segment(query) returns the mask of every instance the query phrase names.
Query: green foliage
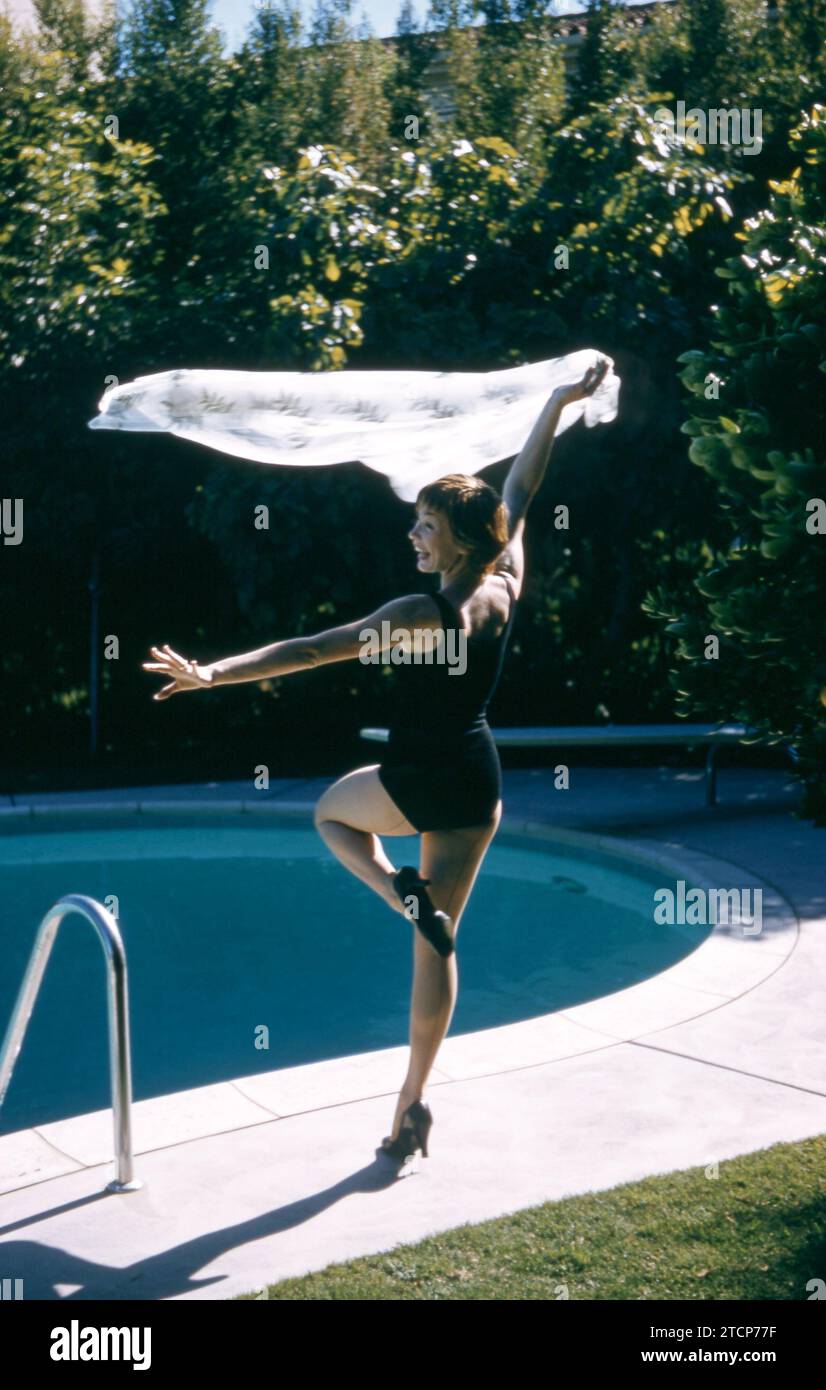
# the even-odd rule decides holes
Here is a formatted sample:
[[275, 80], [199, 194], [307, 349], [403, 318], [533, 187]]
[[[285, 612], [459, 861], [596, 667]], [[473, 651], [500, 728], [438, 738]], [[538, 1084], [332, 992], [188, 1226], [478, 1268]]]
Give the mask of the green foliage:
[[[726, 301], [715, 308], [710, 347], [681, 354], [681, 381], [693, 398], [693, 413], [682, 429], [693, 437], [688, 456], [713, 482], [727, 529], [726, 542], [702, 569], [689, 596], [660, 588], [645, 605], [677, 638], [672, 679], [679, 714], [745, 720], [766, 740], [791, 740], [799, 753], [799, 769], [806, 783], [808, 812], [826, 822], [826, 621], [822, 602], [826, 580], [826, 458], [823, 441], [824, 375], [826, 364], [826, 109], [816, 105], [792, 133], [791, 150], [796, 166], [785, 181], [771, 181], [768, 205], [736, 233], [744, 248], [716, 270], [725, 283]], [[706, 640], [710, 633], [719, 637], [719, 659], [707, 659]]]
[[[319, 332], [305, 330], [308, 296], [321, 294], [330, 304], [329, 311], [315, 299], [321, 346], [333, 354], [325, 359], [337, 366], [343, 358], [335, 349], [360, 340], [359, 315], [369, 324], [365, 345], [384, 360], [397, 360], [400, 365], [430, 364], [434, 342], [441, 340], [444, 355], [478, 353], [479, 341], [466, 341], [473, 331], [472, 301], [484, 291], [478, 269], [507, 241], [507, 228], [521, 195], [520, 177], [525, 164], [505, 141], [482, 137], [474, 143], [443, 138], [422, 152], [392, 144], [387, 153], [388, 174], [380, 186], [364, 180], [349, 159], [323, 146], [303, 153], [294, 172], [278, 171], [271, 181], [279, 214], [273, 228], [289, 259], [288, 279], [296, 291], [275, 306], [283, 325], [285, 314], [292, 324], [291, 342], [299, 335], [318, 351]], [[453, 344], [464, 334], [461, 348]]]
[[[109, 3], [99, 23], [75, 0], [40, 0], [40, 32], [24, 41], [0, 15], [0, 179], [6, 216], [0, 228], [0, 408], [7, 495], [27, 499], [26, 545], [6, 548], [0, 595], [8, 607], [25, 591], [31, 630], [3, 660], [2, 712], [9, 743], [39, 752], [54, 728], [71, 754], [89, 709], [88, 575], [97, 553], [107, 630], [124, 631], [124, 663], [105, 666], [106, 744], [122, 755], [139, 727], [171, 758], [187, 739], [203, 751], [211, 717], [190, 708], [146, 729], [147, 689], [134, 677], [149, 641], [168, 640], [207, 659], [351, 618], [418, 584], [404, 540], [409, 514], [369, 470], [265, 470], [160, 436], [94, 434], [85, 428], [106, 381], [181, 366], [322, 370], [352, 368], [492, 369], [596, 345], [615, 356], [624, 385], [619, 421], [609, 430], [576, 430], [559, 441], [547, 485], [531, 511], [528, 588], [495, 711], [501, 722], [656, 718], [672, 714], [666, 668], [672, 637], [640, 611], [645, 594], [661, 585], [681, 642], [705, 626], [721, 566], [782, 579], [807, 612], [789, 529], [821, 469], [809, 387], [823, 302], [808, 299], [823, 213], [812, 193], [811, 131], [786, 139], [823, 70], [804, 23], [785, 16], [770, 34], [758, 0], [725, 0], [732, 47], [718, 54], [715, 82], [734, 95], [766, 91], [766, 145], [759, 161], [664, 138], [653, 113], [683, 94], [703, 33], [680, 6], [631, 31], [613, 14], [596, 53], [602, 100], [566, 88], [560, 46], [548, 43], [544, 0], [485, 0], [483, 27], [465, 0], [437, 0], [424, 33], [407, 24], [393, 47], [352, 28], [349, 0], [327, 0], [306, 32], [296, 0], [258, 6], [242, 51], [226, 56], [204, 0], [138, 0], [125, 15]], [[325, 765], [345, 756], [343, 732], [387, 719], [382, 687], [367, 671], [336, 667], [228, 700], [215, 758], [277, 704], [298, 764], [337, 709]], [[725, 386], [718, 410], [700, 399], [685, 425], [672, 364], [693, 344], [709, 341], [709, 303], [722, 296], [719, 266], [729, 288], [707, 359]], [[761, 621], [779, 653], [788, 637], [781, 618], [738, 600], [726, 617], [731, 631]], [[430, 96], [435, 62], [452, 81], [455, 111], [439, 115]], [[766, 172], [778, 185], [779, 222], [762, 213]], [[714, 706], [732, 718], [744, 707], [734, 684]], [[271, 531], [254, 531], [250, 514], [261, 501], [271, 506]], [[705, 355], [684, 361], [688, 381], [705, 382]], [[571, 532], [555, 530], [556, 503], [570, 506]]]
[[369, 278], [376, 268], [401, 250], [396, 226], [377, 217], [376, 206], [383, 196], [378, 188], [363, 178], [349, 156], [320, 145], [302, 151], [292, 173], [273, 165], [262, 171], [268, 195], [260, 200], [260, 209], [268, 224], [268, 237], [279, 250], [281, 294], [271, 300], [271, 348], [291, 344], [291, 355], [304, 369], [327, 370], [343, 366], [347, 349], [361, 344], [360, 309]]
[[82, 0], [35, 0], [34, 6], [39, 23], [38, 45], [46, 55], [60, 50], [67, 62], [67, 68], [74, 81], [82, 81], [88, 76], [91, 59], [96, 47], [97, 39], [94, 25]]
[[[487, 24], [469, 33], [466, 42], [472, 45], [469, 66], [471, 80], [460, 119], [453, 128], [470, 127], [474, 142], [483, 136], [503, 139], [518, 149], [526, 163], [526, 174], [533, 171], [537, 182], [547, 167], [547, 139], [564, 117], [567, 101], [564, 58], [559, 47], [548, 45], [542, 20], [543, 5], [528, 2], [513, 6], [502, 0], [490, 0], [482, 7], [486, 14]], [[511, 9], [521, 10], [521, 22], [516, 24]]]
[[[639, 337], [669, 319], [676, 328], [683, 328], [690, 281], [695, 287], [698, 274], [710, 275], [713, 254], [724, 240], [715, 229], [725, 226], [732, 214], [727, 195], [748, 177], [736, 170], [719, 171], [703, 152], [687, 150], [679, 140], [666, 139], [654, 114], [644, 104], [623, 95], [567, 123], [550, 141], [550, 175], [521, 215], [521, 254], [528, 264], [542, 266], [548, 287], [561, 296], [576, 296], [582, 316], [596, 326], [611, 324], [615, 332]], [[560, 272], [555, 262], [557, 247], [569, 248], [572, 272]]]
[[30, 381], [50, 376], [54, 358], [70, 353], [106, 355], [120, 336], [138, 332], [145, 322], [146, 296], [153, 274], [154, 231], [163, 206], [148, 174], [156, 155], [144, 144], [109, 139], [96, 115], [64, 104], [48, 86], [58, 60], [47, 55], [41, 69], [42, 84], [28, 96], [29, 141], [21, 146], [12, 115], [0, 119], [0, 181], [6, 216], [0, 228], [0, 357], [2, 374]]
[[[662, 93], [671, 104], [680, 97], [688, 108], [717, 109], [744, 107], [760, 112], [763, 130], [760, 164], [762, 178], [786, 172], [789, 132], [823, 89], [826, 78], [826, 49], [823, 40], [826, 18], [825, 0], [813, 0], [805, 5], [782, 3], [771, 14], [765, 0], [693, 0], [689, 3], [656, 7], [650, 24], [633, 45], [634, 74], [648, 91]], [[759, 185], [755, 178], [755, 192], [759, 197]]]
[[625, 86], [631, 74], [629, 46], [624, 42], [627, 31], [623, 23], [622, 6], [615, 0], [587, 0], [587, 21], [585, 38], [579, 54], [574, 89], [578, 104], [583, 108], [589, 103], [601, 104], [613, 97]]
[[380, 42], [366, 34], [357, 37], [344, 19], [350, 5], [316, 1], [311, 32], [312, 44], [301, 57], [305, 117], [299, 137], [302, 144], [322, 142], [334, 144], [351, 153], [367, 172], [376, 173], [381, 166], [381, 150], [386, 139], [390, 107], [388, 92], [394, 80], [395, 58]]

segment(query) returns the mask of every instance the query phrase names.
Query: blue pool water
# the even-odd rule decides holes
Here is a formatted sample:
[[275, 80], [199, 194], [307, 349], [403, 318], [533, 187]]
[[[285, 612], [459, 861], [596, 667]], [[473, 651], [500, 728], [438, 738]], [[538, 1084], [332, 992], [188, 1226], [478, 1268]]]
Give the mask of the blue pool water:
[[[4, 1034], [41, 917], [57, 899], [72, 891], [104, 901], [113, 894], [128, 957], [134, 1096], [136, 1100], [238, 1077], [407, 1043], [413, 928], [338, 864], [311, 828], [237, 823], [197, 823], [11, 833], [0, 836], [0, 1037]], [[654, 890], [674, 885], [667, 876], [572, 852], [552, 853], [538, 843], [499, 834], [487, 855], [459, 930], [459, 997], [449, 1036], [507, 1024], [581, 1004], [656, 974], [697, 948], [709, 929], [658, 925], [653, 918]], [[103, 953], [93, 928], [75, 914], [62, 923], [0, 1118], [0, 1135], [110, 1105]], [[416, 839], [387, 840], [393, 863], [416, 863]], [[267, 1050], [255, 1047], [261, 1024], [270, 1031]]]

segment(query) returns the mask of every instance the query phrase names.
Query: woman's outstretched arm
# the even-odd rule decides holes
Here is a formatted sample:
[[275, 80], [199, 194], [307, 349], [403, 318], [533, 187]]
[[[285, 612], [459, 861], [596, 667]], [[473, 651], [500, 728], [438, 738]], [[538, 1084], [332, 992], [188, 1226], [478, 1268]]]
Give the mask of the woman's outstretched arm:
[[424, 628], [438, 629], [441, 623], [432, 601], [422, 593], [395, 598], [361, 620], [311, 635], [282, 640], [250, 652], [232, 656], [210, 663], [197, 663], [180, 656], [167, 645], [149, 648], [156, 661], [143, 663], [143, 669], [173, 678], [172, 683], [154, 694], [153, 699], [162, 700], [176, 693], [283, 676], [333, 662], [357, 658], [369, 648], [371, 654], [387, 651], [401, 640], [401, 634]]

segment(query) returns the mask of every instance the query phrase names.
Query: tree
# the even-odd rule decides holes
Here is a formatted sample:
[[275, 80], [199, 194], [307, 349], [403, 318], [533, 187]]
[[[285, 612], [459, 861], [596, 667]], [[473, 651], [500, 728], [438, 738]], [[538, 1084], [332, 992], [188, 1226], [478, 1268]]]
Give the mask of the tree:
[[371, 34], [369, 26], [361, 29], [359, 39], [349, 21], [350, 0], [316, 0], [309, 45], [302, 51], [302, 106], [306, 114], [300, 136], [301, 145], [337, 145], [342, 152], [356, 159], [365, 173], [377, 177], [385, 167], [388, 144], [391, 104], [388, 94], [392, 89], [395, 69], [395, 55]]
[[616, 93], [617, 87], [615, 75], [611, 67], [611, 54], [612, 26], [620, 10], [616, 0], [587, 0], [588, 5], [585, 37], [580, 49], [573, 89], [574, 98], [578, 108], [583, 108], [590, 102], [599, 104]]
[[[391, 75], [392, 79], [387, 95], [390, 105], [388, 128], [394, 141], [400, 138], [417, 142], [428, 139], [431, 133], [434, 113], [425, 90], [424, 75], [437, 50], [437, 42], [433, 35], [422, 31], [415, 16], [411, 0], [404, 0], [397, 22], [395, 45], [395, 65]], [[410, 121], [410, 116], [416, 117], [415, 126]]]
[[420, 32], [420, 26], [418, 22], [412, 0], [403, 0], [396, 22], [396, 35], [404, 37]]
[[682, 429], [693, 437], [688, 457], [712, 479], [727, 532], [725, 541], [696, 578], [689, 596], [659, 588], [646, 600], [646, 611], [677, 638], [671, 682], [677, 693], [677, 713], [745, 721], [765, 741], [790, 740], [798, 751], [807, 814], [826, 824], [826, 622], [822, 600], [826, 584], [826, 453], [824, 449], [823, 384], [826, 356], [826, 109], [818, 104], [791, 133], [791, 146], [796, 166], [787, 180], [770, 183], [769, 203], [736, 234], [744, 249], [716, 271], [726, 282], [727, 302], [714, 307], [714, 335], [708, 347], [683, 353], [681, 381], [694, 398], [692, 415]]
[[228, 242], [232, 216], [222, 169], [232, 161], [234, 120], [228, 108], [231, 86], [219, 31], [209, 23], [208, 0], [139, 0], [126, 15], [118, 41], [116, 69], [103, 85], [104, 109], [117, 117], [120, 138], [149, 144], [159, 156], [152, 173], [168, 214], [161, 231], [162, 259], [159, 271], [163, 309], [157, 324], [158, 343], [166, 345], [172, 336], [182, 356], [189, 356], [204, 328], [185, 312], [202, 293], [208, 277], [218, 275], [227, 257], [238, 254]]
[[[561, 441], [551, 484], [537, 500], [530, 587], [501, 695], [502, 719], [578, 719], [609, 703], [614, 719], [665, 718], [672, 712], [665, 660], [670, 639], [639, 607], [655, 582], [679, 597], [699, 574], [731, 546], [728, 515], [714, 504], [716, 481], [681, 448], [677, 354], [715, 335], [709, 309], [734, 229], [763, 208], [766, 167], [781, 185], [814, 171], [777, 136], [823, 68], [804, 25], [770, 28], [757, 0], [726, 0], [733, 48], [718, 57], [725, 92], [770, 93], [764, 103], [770, 141], [758, 161], [662, 137], [653, 114], [661, 99], [644, 89], [649, 74], [671, 73], [686, 97], [687, 31], [663, 13], [643, 31], [625, 25], [602, 50], [608, 88], [629, 54], [642, 64], [626, 88], [568, 120], [561, 109], [561, 46], [549, 41], [542, 0], [489, 4], [487, 35], [467, 0], [434, 0], [430, 28], [387, 45], [354, 41], [348, 0], [324, 8], [314, 42], [306, 44], [296, 0], [259, 5], [243, 53], [225, 58], [201, 0], [143, 0], [94, 33], [95, 51], [74, 0], [49, 0], [38, 35], [18, 41], [0, 15], [0, 415], [8, 496], [26, 498], [26, 545], [7, 549], [0, 599], [9, 608], [24, 591], [31, 630], [15, 651], [1, 655], [0, 712], [10, 745], [43, 749], [61, 714], [67, 758], [88, 698], [88, 580], [92, 548], [100, 547], [104, 595], [137, 661], [142, 641], [192, 637], [205, 657], [352, 618], [410, 583], [404, 509], [370, 470], [264, 469], [163, 436], [92, 433], [85, 429], [109, 372], [122, 380], [174, 366], [268, 369], [492, 369], [596, 345], [615, 356], [624, 384], [621, 415], [611, 431], [573, 431]], [[228, 703], [208, 758], [239, 748], [256, 716], [270, 719], [272, 698], [295, 713], [294, 769], [300, 770], [335, 704], [340, 723], [329, 732], [328, 761], [341, 757], [341, 728], [384, 719], [378, 682], [334, 665], [327, 674]], [[136, 723], [175, 759], [188, 739], [204, 753], [210, 702], [154, 733], [145, 729], [146, 695], [125, 664], [103, 666], [108, 724], [127, 755]], [[441, 45], [457, 99], [453, 117], [428, 116], [423, 67]], [[770, 420], [792, 465], [799, 411], [780, 428], [777, 399]], [[251, 532], [250, 513], [259, 500], [273, 505], [272, 533]], [[554, 530], [555, 502], [571, 504], [572, 533]], [[405, 135], [403, 116], [423, 113], [418, 141]], [[815, 203], [799, 222], [823, 225]]]
[[301, 80], [301, 51], [302, 23], [300, 6], [292, 0], [273, 0], [264, 7], [257, 8], [244, 43], [229, 63], [232, 88], [231, 105], [236, 117], [234, 140], [237, 152], [232, 162], [241, 177], [242, 170], [270, 164], [279, 165], [292, 158], [295, 150], [303, 140], [303, 131], [307, 118], [304, 89]]
[[472, 141], [481, 135], [503, 139], [517, 148], [532, 172], [534, 187], [547, 170], [547, 139], [562, 120], [567, 100], [564, 57], [559, 46], [549, 42], [544, 15], [547, 5], [543, 0], [477, 0], [478, 7], [487, 22], [473, 34], [476, 44], [476, 99], [472, 121], [457, 122], [456, 131]]
[[0, 381], [9, 390], [17, 378], [46, 390], [79, 357], [106, 361], [121, 338], [127, 341], [147, 325], [153, 311], [145, 301], [156, 267], [155, 233], [164, 209], [150, 181], [154, 152], [143, 144], [108, 139], [97, 116], [65, 106], [50, 88], [49, 70], [60, 64], [54, 56], [43, 60], [36, 90], [30, 93], [28, 131], [30, 142], [21, 152], [10, 139], [10, 117], [0, 123], [0, 183], [6, 213], [0, 232]]
[[[763, 0], [692, 0], [691, 4], [657, 7], [651, 24], [641, 31], [633, 46], [633, 68], [650, 93], [659, 93], [666, 105], [682, 99], [687, 109], [694, 107], [706, 110], [746, 109], [761, 126], [760, 164], [762, 177], [781, 177], [787, 159], [789, 133], [818, 90], [814, 82], [824, 77], [823, 41], [826, 36], [826, 12], [820, 17], [820, 58], [806, 57], [799, 30], [787, 28], [788, 7], [772, 11]], [[715, 158], [715, 146], [706, 149], [707, 157]], [[811, 79], [805, 73], [814, 64]]]
[[699, 101], [704, 93], [719, 87], [720, 71], [724, 63], [732, 41], [732, 31], [730, 26], [727, 0], [692, 0], [689, 5], [682, 7], [688, 43], [688, 55], [686, 77], [689, 92], [693, 101]]
[[[705, 153], [687, 148], [679, 138], [665, 138], [649, 108], [623, 94], [565, 124], [549, 140], [547, 177], [520, 210], [512, 234], [517, 263], [554, 305], [575, 304], [581, 334], [606, 329], [633, 348], [657, 344], [652, 357], [673, 345], [672, 333], [686, 330], [703, 276], [708, 284], [715, 259], [728, 239], [723, 227], [733, 214], [727, 199], [749, 176], [738, 168], [717, 169]], [[663, 328], [666, 341], [651, 338]]]
[[73, 78], [76, 82], [81, 82], [89, 76], [90, 60], [96, 48], [96, 29], [83, 0], [35, 0], [35, 10], [38, 20], [38, 45], [44, 54], [60, 50], [66, 55]]

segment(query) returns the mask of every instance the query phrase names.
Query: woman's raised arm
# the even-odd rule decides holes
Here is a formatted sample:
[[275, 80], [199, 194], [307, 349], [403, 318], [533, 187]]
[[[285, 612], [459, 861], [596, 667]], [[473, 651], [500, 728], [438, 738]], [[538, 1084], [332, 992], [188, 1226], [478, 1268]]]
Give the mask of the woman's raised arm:
[[592, 394], [603, 380], [609, 364], [603, 358], [588, 369], [580, 382], [556, 389], [548, 399], [525, 444], [510, 467], [503, 490], [503, 500], [507, 514], [508, 543], [498, 560], [494, 573], [507, 573], [515, 580], [517, 596], [521, 591], [524, 575], [523, 535], [526, 515], [531, 501], [542, 483], [562, 410], [570, 403]]
[[514, 460], [508, 473], [503, 491], [503, 498], [508, 514], [509, 533], [511, 537], [520, 520], [524, 519], [530, 502], [542, 483], [562, 410], [567, 405], [593, 393], [602, 381], [608, 368], [608, 361], [602, 360], [588, 369], [580, 382], [556, 389], [548, 399], [525, 444]]

